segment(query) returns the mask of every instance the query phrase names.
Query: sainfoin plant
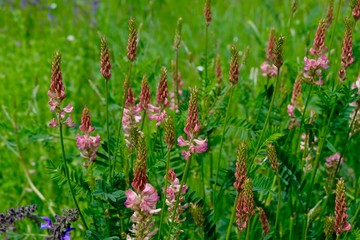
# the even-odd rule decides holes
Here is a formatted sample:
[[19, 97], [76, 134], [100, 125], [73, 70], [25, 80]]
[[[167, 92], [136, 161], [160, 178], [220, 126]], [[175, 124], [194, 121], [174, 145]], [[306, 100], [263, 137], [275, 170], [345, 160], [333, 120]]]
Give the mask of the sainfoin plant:
[[[203, 0], [200, 7], [192, 9], [200, 23], [189, 21], [189, 16], [171, 16], [172, 32], [152, 38], [157, 25], [156, 2], [147, 3], [144, 15], [136, 14], [141, 8], [129, 8], [127, 20], [119, 24], [119, 19], [114, 19], [123, 39], [119, 41], [116, 34], [105, 30], [112, 20], [108, 18], [98, 25], [100, 34], [96, 41], [93, 35], [89, 40], [96, 48], [96, 57], [89, 56], [85, 78], [91, 79], [87, 85], [66, 69], [85, 68], [67, 53], [71, 45], [61, 44], [54, 51], [47, 83], [41, 88], [49, 100], [40, 103], [52, 116], [45, 127], [47, 146], [40, 150], [48, 157], [46, 178], [41, 177], [41, 182], [55, 182], [58, 206], [51, 199], [56, 191], [47, 193], [30, 179], [36, 176], [26, 174], [26, 181], [37, 198], [36, 204], [23, 207], [21, 202], [0, 213], [0, 236], [6, 239], [36, 238], [43, 239], [268, 239], [360, 239], [360, 172], [357, 146], [360, 142], [360, 105], [359, 36], [360, 0], [328, 0], [321, 10], [312, 12], [310, 20], [301, 17], [308, 6], [301, 1], [293, 0], [284, 13], [270, 3], [265, 3], [274, 18], [286, 15], [289, 21], [281, 23], [246, 20], [231, 23], [245, 29], [249, 36], [234, 36], [229, 40], [230, 30], [222, 27], [232, 20], [220, 17], [224, 14], [220, 1]], [[19, 127], [16, 116], [12, 117], [3, 106], [4, 113], [14, 130], [14, 144], [1, 134], [1, 138], [21, 162], [23, 170], [27, 172]], [[107, 5], [93, 0], [92, 11], [103, 11]], [[160, 53], [155, 58], [152, 52], [155, 44]], [[230, 3], [235, 6], [249, 7], [247, 3]], [[160, 43], [153, 43], [159, 36], [167, 38]], [[25, 223], [29, 225], [28, 232], [21, 235]], [[248, 46], [246, 39], [252, 37], [254, 41]], [[199, 33], [189, 36], [195, 27]], [[52, 52], [43, 52], [50, 58]], [[73, 12], [79, 12], [80, 4]]]

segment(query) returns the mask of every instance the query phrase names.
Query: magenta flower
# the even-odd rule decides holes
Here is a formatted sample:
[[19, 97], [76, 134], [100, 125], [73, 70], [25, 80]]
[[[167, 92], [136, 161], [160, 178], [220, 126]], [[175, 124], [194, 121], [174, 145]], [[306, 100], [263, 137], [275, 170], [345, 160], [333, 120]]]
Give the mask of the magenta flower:
[[267, 61], [263, 62], [261, 66], [260, 67], [260, 68], [262, 72], [262, 76], [270, 78], [277, 76], [278, 69], [277, 68], [274, 64], [272, 64]]
[[295, 117], [295, 116], [294, 112], [295, 108], [293, 105], [289, 104], [288, 104], [287, 108], [287, 112], [290, 118], [291, 117]]
[[[326, 164], [325, 162], [326, 167], [331, 168], [336, 168], [340, 159], [340, 153], [338, 152], [334, 154], [327, 157], [326, 160]], [[341, 158], [340, 164], [343, 165], [343, 162], [344, 164], [343, 158]]]
[[335, 216], [336, 216], [334, 224], [335, 230], [338, 236], [339, 235], [343, 232], [351, 230], [351, 226], [347, 221], [348, 216], [346, 213], [346, 201], [345, 196], [346, 198], [345, 191], [345, 183], [343, 179], [339, 179], [337, 184], [336, 186], [336, 190], [335, 211]]

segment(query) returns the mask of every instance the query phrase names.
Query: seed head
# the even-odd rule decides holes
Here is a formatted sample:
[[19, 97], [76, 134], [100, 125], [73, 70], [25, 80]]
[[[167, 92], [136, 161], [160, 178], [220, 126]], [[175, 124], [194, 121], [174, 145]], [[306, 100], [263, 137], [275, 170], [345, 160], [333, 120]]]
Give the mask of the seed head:
[[329, 236], [332, 236], [335, 230], [334, 227], [335, 220], [333, 216], [331, 215], [330, 215], [326, 217], [324, 223], [324, 232], [326, 237], [329, 238], [331, 237]]
[[174, 43], [174, 47], [175, 49], [179, 49], [181, 43], [182, 27], [182, 18], [180, 17], [177, 22], [177, 26], [175, 34]]
[[204, 14], [206, 25], [209, 26], [211, 22], [212, 18], [211, 9], [211, 0], [206, 0], [204, 10]]
[[137, 52], [137, 32], [135, 20], [132, 18], [130, 18], [129, 21], [129, 32], [128, 39], [127, 52], [127, 56], [130, 61], [131, 62], [133, 62], [135, 60]]
[[202, 207], [195, 203], [190, 202], [190, 212], [194, 220], [196, 226], [201, 227], [202, 227], [205, 221], [204, 215], [203, 212]]
[[279, 70], [283, 63], [283, 55], [282, 51], [283, 49], [283, 45], [285, 38], [282, 36], [281, 36], [277, 39], [276, 44], [274, 51], [275, 58], [274, 60], [274, 64]]
[[175, 143], [175, 131], [174, 122], [172, 117], [167, 117], [165, 120], [164, 124], [165, 134], [164, 141], [167, 145], [170, 150], [174, 145]]
[[245, 180], [247, 179], [246, 172], [246, 162], [247, 156], [246, 147], [247, 147], [245, 142], [243, 142], [238, 146], [237, 155], [236, 170], [235, 175], [236, 181], [235, 179], [234, 185], [235, 189], [239, 192], [243, 189]]
[[112, 67], [110, 61], [110, 56], [108, 44], [105, 36], [102, 36], [101, 41], [101, 49], [100, 60], [101, 66], [100, 71], [103, 76], [107, 82], [111, 77], [111, 69]]
[[239, 71], [238, 55], [238, 51], [236, 46], [234, 45], [232, 45], [231, 50], [231, 58], [230, 67], [230, 71], [229, 73], [230, 77], [229, 81], [234, 85], [238, 83]]
[[268, 144], [266, 148], [267, 152], [267, 155], [270, 162], [270, 166], [276, 171], [278, 167], [281, 164], [278, 161], [276, 150], [275, 146], [271, 144]]

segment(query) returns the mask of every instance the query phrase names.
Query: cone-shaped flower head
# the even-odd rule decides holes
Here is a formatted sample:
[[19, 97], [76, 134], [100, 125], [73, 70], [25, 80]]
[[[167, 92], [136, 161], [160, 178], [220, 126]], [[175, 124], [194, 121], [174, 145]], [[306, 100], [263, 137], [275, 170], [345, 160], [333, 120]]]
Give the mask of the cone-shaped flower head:
[[201, 206], [195, 203], [190, 203], [190, 212], [193, 218], [195, 225], [199, 227], [202, 227], [205, 221], [205, 216], [204, 218], [203, 210]]
[[137, 158], [135, 163], [134, 172], [134, 178], [131, 186], [139, 192], [142, 192], [144, 189], [148, 181], [148, 178], [146, 174], [147, 168], [146, 164], [147, 154], [147, 149], [146, 147], [144, 134], [141, 131], [138, 137], [137, 152]]
[[329, 27], [331, 24], [334, 18], [334, 0], [329, 0], [328, 3], [327, 13], [326, 22], [326, 27]]
[[231, 50], [231, 57], [230, 68], [229, 77], [230, 75], [229, 81], [234, 85], [238, 83], [239, 73], [238, 53], [237, 47], [234, 45], [232, 45]]
[[133, 62], [135, 60], [137, 52], [137, 30], [135, 20], [132, 18], [130, 18], [129, 21], [129, 32], [128, 39], [127, 52], [127, 56], [130, 61], [131, 62]]
[[269, 35], [267, 47], [266, 54], [267, 59], [270, 63], [274, 63], [275, 59], [276, 55], [275, 57], [274, 51], [276, 44], [276, 39], [275, 30], [273, 29], [271, 29]]
[[276, 149], [274, 145], [272, 144], [268, 144], [266, 147], [267, 152], [267, 156], [269, 160], [270, 164], [271, 167], [276, 171], [278, 167], [281, 164], [278, 161]]
[[218, 54], [215, 60], [215, 77], [216, 75], [218, 85], [220, 86], [221, 83], [223, 79], [222, 74], [221, 62], [221, 58]]
[[50, 98], [49, 105], [51, 106], [50, 110], [53, 111], [56, 109], [59, 109], [63, 99], [66, 97], [65, 90], [65, 88], [62, 80], [61, 63], [61, 57], [60, 52], [56, 51], [54, 55], [52, 64], [51, 75], [51, 79], [50, 90], [48, 91], [48, 95]]
[[321, 19], [319, 22], [315, 37], [314, 41], [313, 46], [309, 51], [313, 56], [317, 56], [321, 55], [327, 51], [326, 47], [325, 46], [325, 39], [326, 27], [326, 23], [324, 19]]
[[173, 118], [170, 116], [165, 119], [164, 126], [165, 132], [164, 141], [167, 145], [170, 150], [174, 145], [175, 143], [175, 128]]
[[181, 43], [182, 31], [182, 18], [180, 17], [177, 22], [177, 26], [175, 34], [174, 43], [174, 47], [175, 49], [179, 49]]
[[270, 231], [270, 226], [268, 221], [266, 215], [265, 211], [260, 207], [257, 208], [257, 209], [259, 212], [259, 219], [261, 223], [262, 227], [262, 237], [265, 237]]
[[341, 64], [342, 68], [339, 72], [339, 76], [342, 81], [346, 80], [346, 71], [350, 65], [354, 62], [353, 53], [352, 35], [353, 31], [353, 25], [354, 27], [353, 21], [346, 17], [345, 22], [345, 32], [343, 40], [343, 44], [341, 58]]
[[207, 26], [209, 26], [211, 22], [212, 18], [211, 7], [211, 0], [207, 0], [205, 1], [204, 12], [205, 22]]
[[148, 105], [150, 102], [150, 91], [148, 81], [148, 79], [146, 75], [144, 75], [142, 81], [140, 97], [139, 96], [140, 102], [140, 106], [142, 110], [147, 111], [148, 107]]
[[247, 179], [246, 171], [246, 165], [247, 155], [246, 148], [246, 144], [247, 143], [243, 142], [239, 145], [237, 152], [237, 158], [235, 175], [236, 181], [235, 179], [234, 185], [235, 189], [239, 192], [243, 189], [245, 180]]
[[90, 136], [90, 133], [94, 131], [95, 129], [96, 128], [92, 127], [89, 110], [86, 106], [83, 110], [81, 121], [81, 124], [79, 128], [81, 132], [85, 135], [76, 135], [77, 145], [77, 146], [81, 151], [81, 157], [88, 159], [88, 163], [84, 163], [84, 166], [88, 166], [92, 164], [92, 163], [96, 158], [96, 153], [100, 144], [100, 137], [99, 135], [95, 136]]
[[326, 217], [324, 223], [324, 232], [326, 237], [329, 238], [332, 236], [335, 230], [334, 228], [334, 224], [335, 220], [333, 216], [330, 215]]
[[236, 224], [237, 222], [239, 232], [242, 232], [247, 226], [247, 224], [250, 219], [250, 218], [254, 213], [254, 204], [252, 188], [252, 183], [250, 179], [246, 179], [244, 184], [244, 188], [239, 194], [238, 201], [236, 207]]
[[335, 209], [335, 220], [334, 224], [335, 230], [338, 235], [345, 231], [347, 231], [351, 230], [351, 226], [347, 221], [348, 216], [346, 213], [346, 209], [345, 188], [345, 183], [343, 179], [339, 179], [336, 186], [336, 190]]
[[274, 61], [274, 65], [279, 69], [283, 64], [283, 55], [282, 50], [283, 52], [283, 46], [285, 38], [282, 36], [281, 36], [277, 39], [274, 51], [275, 58]]
[[100, 60], [101, 66], [100, 71], [103, 76], [107, 82], [111, 77], [111, 68], [112, 68], [110, 60], [110, 54], [108, 44], [105, 36], [104, 35], [101, 39], [101, 49]]

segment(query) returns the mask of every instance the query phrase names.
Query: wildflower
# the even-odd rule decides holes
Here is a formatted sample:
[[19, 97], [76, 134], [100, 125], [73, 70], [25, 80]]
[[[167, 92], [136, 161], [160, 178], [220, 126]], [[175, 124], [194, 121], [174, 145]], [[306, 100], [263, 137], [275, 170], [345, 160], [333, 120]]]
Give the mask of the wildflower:
[[[169, 169], [169, 171], [167, 175], [169, 179], [167, 179], [170, 183], [166, 190], [166, 204], [168, 207], [168, 211], [171, 213], [169, 217], [169, 222], [174, 221], [175, 229], [175, 230], [172, 234], [173, 236], [177, 236], [182, 232], [184, 231], [179, 228], [180, 224], [186, 220], [186, 218], [181, 218], [181, 214], [188, 208], [188, 204], [187, 203], [183, 204], [182, 203], [185, 199], [185, 195], [188, 188], [186, 184], [183, 185], [181, 190], [180, 188], [181, 186], [178, 178], [176, 178], [176, 175], [173, 169]], [[179, 191], [180, 192], [180, 196], [179, 198], [177, 208], [176, 205], [176, 199], [178, 195]], [[176, 209], [175, 216], [173, 216], [175, 207], [176, 207]]]
[[330, 26], [334, 18], [333, 11], [334, 13], [334, 0], [329, 0], [327, 11], [327, 17], [325, 26], [328, 27]]
[[181, 136], [178, 137], [178, 144], [181, 148], [182, 147], [188, 146], [189, 147], [188, 151], [183, 151], [182, 153], [184, 157], [185, 161], [186, 160], [194, 153], [202, 153], [206, 151], [207, 151], [207, 139], [202, 140], [200, 139], [196, 139], [196, 137], [200, 129], [200, 123], [198, 117], [198, 107], [197, 105], [198, 91], [196, 87], [192, 89], [189, 102], [188, 113], [187, 121], [184, 130], [189, 140], [186, 140]]
[[346, 71], [350, 65], [354, 62], [352, 46], [352, 44], [353, 22], [348, 18], [346, 18], [345, 21], [345, 32], [343, 40], [343, 44], [341, 58], [341, 64], [342, 68], [339, 72], [339, 76], [342, 81], [345, 81], [346, 77]]
[[86, 106], [83, 110], [81, 121], [81, 124], [79, 128], [81, 132], [84, 132], [82, 136], [78, 134], [76, 136], [77, 144], [78, 148], [82, 151], [81, 156], [82, 157], [86, 159], [88, 159], [88, 163], [85, 163], [85, 166], [89, 166], [96, 158], [96, 153], [98, 148], [100, 144], [100, 136], [98, 135], [94, 136], [90, 136], [90, 133], [94, 131], [95, 129], [96, 128], [92, 127], [89, 110]]
[[134, 173], [134, 178], [131, 186], [139, 192], [143, 191], [148, 180], [146, 173], [147, 168], [146, 166], [147, 152], [144, 135], [141, 131], [138, 138], [137, 151], [137, 156], [135, 164]]
[[333, 216], [330, 215], [326, 217], [324, 223], [324, 231], [326, 238], [328, 238], [333, 235], [334, 231], [335, 231], [334, 226], [334, 224], [335, 220]]
[[181, 43], [182, 27], [182, 18], [180, 17], [177, 22], [177, 26], [175, 34], [174, 43], [174, 47], [175, 49], [179, 49]]
[[354, 18], [355, 22], [359, 20], [360, 18], [360, 0], [352, 0], [352, 14]]
[[247, 157], [246, 146], [245, 142], [242, 142], [239, 146], [237, 152], [237, 158], [235, 175], [236, 179], [234, 183], [234, 185], [235, 189], [239, 192], [243, 189], [245, 180], [247, 179], [246, 173], [246, 161]]
[[75, 222], [78, 218], [78, 214], [77, 209], [67, 209], [69, 210], [64, 210], [62, 215], [55, 215], [55, 222], [52, 222], [50, 218], [48, 217], [41, 217], [41, 219], [46, 222], [45, 223], [41, 223], [40, 230], [48, 229], [48, 233], [52, 236], [49, 238], [44, 238], [47, 239], [55, 239], [66, 240], [70, 240], [70, 232], [76, 229], [71, 227], [71, 222]]
[[175, 143], [175, 131], [174, 122], [172, 118], [173, 117], [167, 117], [165, 120], [164, 128], [165, 130], [164, 142], [166, 143], [169, 149], [171, 149]]
[[130, 18], [129, 21], [129, 32], [128, 39], [127, 52], [127, 56], [130, 61], [131, 62], [133, 62], [135, 60], [137, 52], [137, 33], [136, 24], [133, 18]]
[[125, 137], [125, 140], [127, 147], [132, 148], [134, 144], [131, 140], [131, 133], [132, 129], [137, 123], [141, 121], [141, 117], [140, 112], [141, 108], [139, 105], [135, 106], [135, 100], [133, 92], [131, 86], [126, 86], [127, 88], [127, 92], [122, 121], [123, 128]]
[[156, 126], [160, 126], [161, 122], [166, 118], [166, 112], [165, 108], [169, 105], [168, 94], [168, 86], [167, 75], [167, 71], [165, 67], [163, 67], [161, 71], [161, 75], [157, 91], [157, 98], [156, 96], [157, 105], [155, 106], [148, 104], [148, 109], [152, 112], [149, 117], [150, 120], [156, 120]]
[[282, 50], [283, 52], [283, 46], [285, 39], [284, 37], [280, 35], [277, 40], [275, 45], [274, 52], [274, 59], [273, 63], [277, 68], [278, 70], [283, 64], [283, 55]]
[[64, 122], [64, 119], [67, 113], [71, 113], [73, 108], [71, 104], [68, 104], [65, 108], [61, 108], [62, 101], [66, 98], [65, 89], [62, 79], [61, 65], [61, 56], [59, 52], [55, 52], [52, 64], [52, 71], [50, 88], [48, 92], [50, 99], [48, 103], [52, 112], [56, 111], [56, 120], [54, 117], [49, 124], [50, 127], [56, 127], [61, 124], [65, 124], [69, 127], [74, 127], [76, 124], [72, 120], [71, 114], [67, 118]]
[[340, 235], [342, 232], [351, 230], [351, 226], [347, 221], [348, 216], [346, 213], [345, 189], [345, 183], [343, 179], [339, 179], [337, 184], [336, 186], [336, 190], [335, 211], [335, 220], [334, 225], [337, 235]]
[[[29, 218], [33, 220], [37, 220], [38, 218], [37, 216], [32, 213], [37, 210], [37, 205], [33, 205], [25, 206], [21, 206], [16, 209], [14, 208], [10, 208], [6, 211], [8, 212], [0, 213], [0, 236], [4, 231], [7, 235], [7, 232], [16, 230], [15, 223], [24, 219], [25, 218]], [[7, 239], [7, 237], [4, 238]]]
[[341, 165], [343, 164], [343, 159], [342, 157], [340, 162], [340, 153], [338, 152], [334, 154], [327, 157], [326, 160], [326, 164], [325, 162], [326, 167], [331, 168], [336, 168], [338, 164], [339, 160]]
[[111, 69], [110, 56], [108, 44], [105, 36], [104, 35], [101, 39], [101, 49], [100, 60], [101, 66], [100, 71], [103, 76], [107, 82], [111, 77]]
[[236, 224], [237, 222], [239, 232], [242, 232], [247, 226], [247, 224], [251, 217], [254, 213], [254, 204], [252, 188], [252, 183], [250, 179], [246, 179], [244, 183], [244, 188], [239, 194], [238, 201], [236, 207], [236, 219], [237, 217]]
[[203, 225], [205, 221], [204, 215], [202, 209], [202, 207], [197, 204], [193, 203], [190, 203], [190, 212], [194, 220], [196, 226], [200, 227], [203, 226]]
[[142, 81], [141, 90], [139, 99], [140, 99], [139, 107], [144, 111], [146, 112], [148, 108], [148, 104], [150, 103], [150, 91], [148, 81], [148, 79], [146, 75], [144, 75]]
[[[176, 101], [177, 95], [180, 96], [182, 95], [182, 90], [180, 89], [183, 85], [184, 84], [182, 80], [181, 79], [181, 74], [178, 70], [177, 75], [175, 72], [176, 66], [175, 68], [175, 64], [172, 60], [173, 73], [172, 71], [172, 77], [174, 81], [174, 85], [175, 87], [174, 92], [171, 92], [170, 95], [171, 100], [170, 103], [170, 110], [174, 110], [178, 113], [179, 112], [178, 107], [178, 105]], [[179, 103], [181, 103], [181, 101], [179, 98]]]
[[262, 226], [262, 237], [265, 237], [270, 231], [270, 226], [268, 221], [266, 215], [265, 211], [260, 207], [258, 207], [257, 210], [258, 210], [260, 215], [259, 218], [260, 221]]
[[269, 36], [266, 53], [267, 61], [263, 62], [260, 68], [263, 73], [262, 76], [270, 78], [276, 76], [278, 71], [277, 67], [274, 64], [275, 59], [275, 55], [274, 50], [275, 50], [276, 42], [275, 30], [273, 29], [271, 29]]
[[211, 0], [206, 0], [204, 8], [204, 14], [206, 25], [209, 26], [211, 22], [212, 18], [211, 9]]
[[[324, 19], [321, 19], [319, 22], [314, 41], [313, 46], [308, 52], [315, 58], [304, 57], [304, 77], [308, 79], [318, 85], [323, 85], [322, 76], [322, 69], [327, 69], [329, 66], [329, 61], [325, 54], [327, 50], [324, 43], [326, 30], [326, 23]], [[318, 80], [315, 83], [315, 78]]]
[[274, 169], [272, 170], [277, 171], [277, 169], [280, 164], [278, 161], [276, 150], [275, 146], [272, 144], [268, 144], [266, 147], [267, 152], [267, 156], [269, 160], [270, 164], [270, 166]]
[[[159, 213], [162, 209], [156, 209], [156, 204], [159, 199], [159, 197], [154, 187], [150, 184], [146, 182], [144, 189], [137, 193], [130, 189], [126, 191], [126, 195], [127, 199], [124, 204], [126, 208], [131, 208], [134, 212], [130, 219], [133, 223], [131, 231], [135, 237], [134, 239], [149, 239], [157, 233], [157, 229], [152, 229], [156, 221], [152, 219], [152, 215]], [[132, 239], [129, 235], [128, 238]]]
[[234, 44], [231, 48], [231, 55], [230, 70], [229, 74], [230, 78], [230, 82], [234, 85], [238, 83], [239, 71], [238, 55], [238, 51], [236, 46]]
[[217, 55], [216, 59], [215, 60], [215, 75], [217, 79], [217, 83], [219, 87], [220, 86], [223, 79], [221, 65], [221, 59], [220, 55]]

